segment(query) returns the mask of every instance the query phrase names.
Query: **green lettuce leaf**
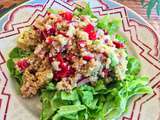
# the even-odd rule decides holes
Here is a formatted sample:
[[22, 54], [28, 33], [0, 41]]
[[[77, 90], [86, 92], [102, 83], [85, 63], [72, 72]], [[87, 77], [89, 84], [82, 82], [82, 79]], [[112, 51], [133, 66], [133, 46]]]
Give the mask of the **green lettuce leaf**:
[[75, 101], [79, 99], [78, 97], [79, 97], [76, 90], [75, 90], [68, 92], [69, 93], [62, 91], [61, 94], [61, 99], [64, 100], [71, 101]]
[[97, 27], [101, 29], [105, 29], [108, 28], [109, 20], [110, 16], [109, 18], [109, 15], [107, 15], [105, 16], [100, 19], [99, 20], [97, 24]]
[[55, 93], [55, 91], [53, 91], [43, 90], [42, 94], [41, 95], [42, 108], [41, 117], [40, 115], [40, 120], [46, 120], [50, 119], [55, 112], [56, 112], [57, 108], [57, 106], [58, 106], [60, 102], [56, 101], [58, 102], [54, 102], [54, 104], [52, 104], [52, 100], [53, 96]]
[[23, 49], [17, 47], [15, 48], [10, 52], [9, 57], [13, 59], [14, 58], [21, 58], [26, 57], [32, 54], [32, 51], [23, 50]]
[[19, 85], [21, 85], [23, 83], [22, 76], [23, 76], [22, 73], [21, 73], [15, 68], [15, 64], [13, 60], [14, 59], [9, 59], [7, 62], [7, 67], [10, 73], [11, 78], [17, 79], [16, 80]]
[[107, 107], [108, 107], [106, 111], [106, 115], [107, 119], [112, 120], [112, 119], [116, 119], [121, 116], [121, 113], [122, 115], [124, 111], [125, 112], [129, 99], [135, 95], [140, 94], [148, 94], [152, 93], [152, 89], [150, 87], [146, 86], [148, 82], [148, 78], [146, 77], [138, 77], [131, 75], [127, 75], [126, 79], [124, 81], [116, 83], [114, 87], [115, 88], [108, 88], [109, 92], [110, 91], [107, 96], [106, 101]]
[[115, 38], [119, 41], [123, 43], [126, 43], [127, 41], [127, 39], [118, 34], [116, 34]]
[[112, 35], [112, 34], [116, 33], [119, 29], [119, 28], [121, 25], [121, 20], [119, 19], [113, 19], [112, 21], [108, 20], [110, 19], [109, 15], [104, 16], [103, 18], [99, 19], [99, 21], [97, 23], [97, 28], [103, 29], [107, 31], [108, 31], [108, 33]]
[[32, 52], [31, 51], [27, 51], [20, 49], [22, 48], [17, 48], [17, 47], [13, 49], [9, 54], [9, 58], [7, 62], [7, 67], [10, 73], [10, 76], [15, 79], [16, 79], [17, 82], [20, 86], [23, 82], [22, 77], [23, 77], [22, 73], [20, 73], [15, 67], [15, 63], [13, 62], [17, 59], [23, 58], [28, 56], [32, 54]]
[[92, 11], [89, 4], [85, 4], [87, 5], [84, 7], [80, 7], [76, 8], [74, 12], [73, 13], [74, 15], [79, 16], [83, 15], [87, 15], [93, 18], [97, 18], [96, 17]]
[[[54, 83], [51, 83], [47, 89], [42, 90], [42, 94], [41, 97], [43, 106], [41, 116], [41, 120], [51, 120], [49, 119], [56, 120], [105, 120], [107, 117], [107, 120], [112, 120], [116, 119], [122, 115], [126, 110], [129, 99], [135, 95], [140, 94], [152, 93], [152, 89], [148, 86], [147, 87], [148, 79], [148, 78], [144, 76], [140, 77], [140, 76], [129, 75], [129, 73], [123, 81], [116, 81], [113, 83], [111, 83], [106, 86], [104, 80], [99, 80], [96, 85], [95, 87], [88, 85], [82, 85], [79, 87], [75, 88], [70, 92], [60, 91], [56, 91], [55, 86], [56, 85], [50, 85]], [[52, 90], [51, 86], [53, 86]]]
[[49, 8], [47, 11], [50, 13], [54, 14], [58, 14], [60, 12], [57, 10]]
[[77, 114], [78, 112], [86, 109], [87, 108], [83, 105], [66, 105], [68, 106], [63, 106], [59, 107], [59, 109], [56, 114], [56, 115], [52, 117], [52, 120], [60, 120], [64, 118], [69, 118], [69, 120], [78, 120], [78, 115]]
[[107, 29], [110, 35], [111, 33], [111, 35], [115, 33], [119, 30], [119, 28], [121, 25], [121, 20], [117, 19], [112, 20], [110, 23], [109, 21], [107, 28], [106, 26], [106, 31]]
[[128, 66], [127, 64], [128, 72], [129, 74], [136, 75], [140, 72], [141, 68], [141, 65], [139, 61], [138, 62], [138, 58], [137, 60], [134, 56], [130, 56], [129, 58], [128, 56]]

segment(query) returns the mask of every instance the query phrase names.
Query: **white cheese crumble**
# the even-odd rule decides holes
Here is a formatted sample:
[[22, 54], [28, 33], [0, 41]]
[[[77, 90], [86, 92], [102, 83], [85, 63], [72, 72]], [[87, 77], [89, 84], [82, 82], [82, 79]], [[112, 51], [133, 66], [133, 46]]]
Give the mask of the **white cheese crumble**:
[[53, 61], [52, 64], [53, 69], [56, 71], [60, 71], [61, 69], [59, 67], [60, 62], [58, 61]]

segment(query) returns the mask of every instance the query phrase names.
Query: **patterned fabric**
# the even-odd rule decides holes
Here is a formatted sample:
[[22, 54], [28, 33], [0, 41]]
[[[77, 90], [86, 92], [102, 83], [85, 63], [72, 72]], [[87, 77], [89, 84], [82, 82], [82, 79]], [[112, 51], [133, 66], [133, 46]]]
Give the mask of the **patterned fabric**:
[[[121, 3], [121, 4], [125, 5], [130, 8], [132, 9], [139, 14], [144, 18], [152, 25], [153, 25], [153, 27], [158, 31], [156, 32], [160, 33], [160, 16], [158, 16], [155, 9], [152, 11], [151, 17], [152, 18], [148, 19], [146, 13], [146, 9], [144, 8], [142, 8], [140, 1], [141, 0], [116, 0], [116, 1]], [[150, 0], [145, 0], [148, 1]]]
[[[151, 24], [152, 24], [155, 29], [156, 29], [159, 34], [160, 32], [160, 16], [157, 16], [156, 11], [157, 10], [153, 10], [152, 14], [150, 19], [147, 18], [146, 13], [146, 9], [142, 8], [140, 1], [141, 0], [116, 0], [117, 2], [121, 2], [120, 3], [125, 5], [134, 10], [143, 17]], [[29, 0], [2, 0], [0, 3], [0, 17], [1, 17], [11, 9], [15, 7], [20, 4], [21, 4], [25, 2]]]

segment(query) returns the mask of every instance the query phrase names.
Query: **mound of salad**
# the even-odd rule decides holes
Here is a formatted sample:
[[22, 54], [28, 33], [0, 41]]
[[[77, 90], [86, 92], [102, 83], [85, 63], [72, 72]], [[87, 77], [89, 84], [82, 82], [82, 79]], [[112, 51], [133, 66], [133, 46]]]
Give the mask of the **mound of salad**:
[[26, 28], [21, 32], [17, 42], [17, 46], [10, 52], [8, 61], [7, 62], [7, 66], [10, 72], [11, 77], [15, 79], [19, 85], [20, 95], [25, 98], [30, 98], [36, 95], [40, 96], [40, 98], [42, 105], [40, 120], [113, 120], [119, 118], [127, 109], [128, 102], [131, 97], [138, 94], [152, 93], [152, 89], [147, 84], [149, 79], [145, 76], [139, 76], [141, 65], [139, 61], [133, 56], [128, 55], [126, 47], [127, 40], [119, 34], [117, 32], [121, 24], [121, 20], [117, 19], [110, 19], [109, 15], [98, 17], [94, 14], [88, 4], [81, 6], [77, 6], [73, 13], [68, 11], [49, 9], [45, 17], [37, 20], [34, 24]]

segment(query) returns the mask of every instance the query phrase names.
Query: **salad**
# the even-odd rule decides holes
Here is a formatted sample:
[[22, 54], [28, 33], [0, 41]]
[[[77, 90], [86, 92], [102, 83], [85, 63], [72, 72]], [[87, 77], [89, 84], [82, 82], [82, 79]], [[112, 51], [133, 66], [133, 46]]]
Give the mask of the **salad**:
[[9, 58], [7, 62], [7, 66], [10, 72], [11, 77], [19, 84], [19, 90], [22, 97], [26, 98], [30, 98], [37, 95], [39, 96], [42, 104], [42, 109], [40, 117], [40, 120], [113, 120], [119, 118], [127, 109], [128, 102], [133, 95], [151, 93], [152, 89], [147, 84], [149, 79], [145, 76], [140, 76], [139, 73], [141, 69], [141, 65], [138, 59], [133, 56], [128, 55], [126, 47], [127, 47], [127, 40], [119, 34], [117, 32], [121, 24], [121, 20], [117, 19], [111, 19], [109, 15], [98, 17], [94, 14], [88, 4], [83, 4], [83, 6], [77, 6], [73, 13], [69, 12], [69, 11], [49, 9], [46, 16], [42, 19], [37, 19], [35, 23], [21, 32], [17, 41], [17, 45], [9, 54]]

